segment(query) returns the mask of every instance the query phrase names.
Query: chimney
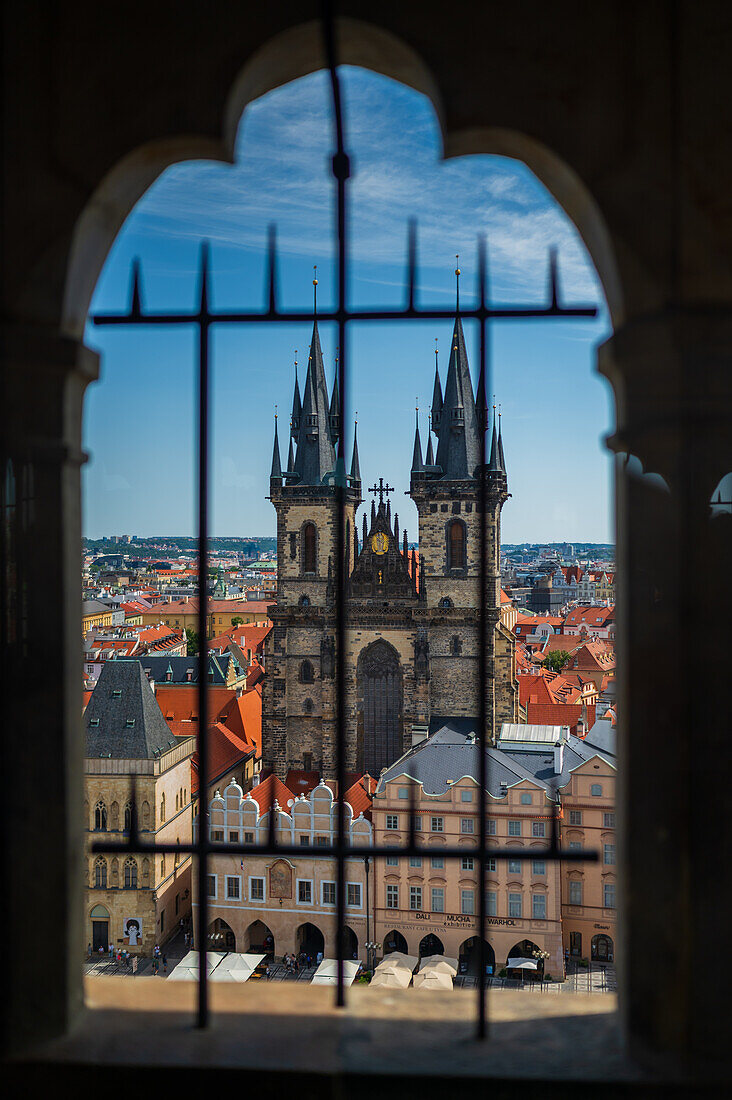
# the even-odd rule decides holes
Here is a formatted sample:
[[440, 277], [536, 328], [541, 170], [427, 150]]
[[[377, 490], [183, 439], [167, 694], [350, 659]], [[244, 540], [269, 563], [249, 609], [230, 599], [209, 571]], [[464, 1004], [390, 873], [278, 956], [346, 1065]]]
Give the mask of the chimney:
[[557, 776], [561, 773], [563, 766], [563, 750], [569, 736], [569, 727], [563, 726], [561, 730], [560, 738], [554, 746], [554, 771]]
[[413, 724], [411, 732], [411, 746], [413, 747], [427, 740], [428, 734], [428, 726], [423, 724]]

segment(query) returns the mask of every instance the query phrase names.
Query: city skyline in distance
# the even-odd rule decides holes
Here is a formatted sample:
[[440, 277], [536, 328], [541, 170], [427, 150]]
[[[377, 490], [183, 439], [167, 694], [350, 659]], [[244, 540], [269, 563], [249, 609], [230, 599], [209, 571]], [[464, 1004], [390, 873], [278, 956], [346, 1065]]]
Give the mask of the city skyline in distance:
[[[488, 234], [492, 300], [541, 302], [546, 294], [549, 246], [557, 245], [563, 302], [599, 305], [598, 321], [495, 324], [492, 337], [493, 391], [502, 406], [510, 498], [503, 513], [504, 536], [511, 541], [610, 541], [612, 465], [599, 440], [613, 426], [610, 390], [593, 372], [594, 347], [609, 331], [606, 310], [593, 268], [571, 223], [524, 165], [494, 156], [440, 161], [440, 134], [430, 105], [417, 93], [371, 73], [347, 68], [344, 79], [353, 160], [353, 304], [398, 305], [403, 299], [406, 227], [411, 214], [418, 219], [421, 302], [446, 307], [455, 302], [454, 253], [460, 251], [461, 299], [469, 303], [475, 291], [475, 245], [478, 231]], [[255, 307], [263, 303], [266, 225], [277, 222], [283, 307], [307, 308], [312, 299], [312, 265], [318, 262], [319, 302], [328, 309], [333, 303], [332, 186], [328, 171], [330, 137], [326, 80], [321, 72], [279, 89], [253, 104], [240, 125], [236, 165], [186, 164], [169, 169], [139, 202], [116, 241], [95, 292], [93, 310], [124, 310], [128, 302], [131, 259], [141, 256], [144, 300], [150, 308], [191, 308], [200, 240], [212, 240], [211, 271], [215, 305]], [[116, 529], [146, 534], [162, 529], [195, 532], [195, 389], [192, 333], [144, 329], [102, 332], [88, 326], [86, 341], [103, 352], [101, 383], [89, 389], [84, 442], [92, 458], [85, 473], [84, 532], [92, 537]], [[213, 331], [211, 531], [275, 531], [275, 516], [267, 499], [274, 407], [279, 406], [280, 442], [285, 462], [296, 347], [302, 388], [311, 325]], [[364, 484], [383, 474], [395, 485], [401, 524], [417, 539], [416, 511], [403, 493], [408, 486], [417, 400], [424, 448], [434, 372], [434, 338], [438, 337], [443, 382], [452, 325], [410, 322], [351, 326], [349, 448], [356, 409]], [[336, 356], [334, 325], [320, 325], [329, 386]], [[477, 371], [476, 325], [465, 324], [474, 385]]]

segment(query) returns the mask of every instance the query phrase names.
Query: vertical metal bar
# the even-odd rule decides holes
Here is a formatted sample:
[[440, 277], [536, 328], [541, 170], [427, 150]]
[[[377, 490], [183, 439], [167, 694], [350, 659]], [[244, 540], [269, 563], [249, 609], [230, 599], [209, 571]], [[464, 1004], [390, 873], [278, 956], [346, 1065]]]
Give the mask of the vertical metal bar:
[[[482, 421], [486, 407], [487, 327], [485, 312], [481, 312], [479, 324], [480, 331], [478, 409], [480, 421], [479, 540], [479, 612], [478, 619], [479, 637], [478, 660], [479, 704], [479, 804], [480, 808], [479, 839], [479, 936], [478, 1018], [477, 1037], [483, 1040], [487, 1035], [486, 989], [486, 954], [485, 946], [486, 924], [486, 851], [487, 835], [486, 822], [487, 800], [487, 727], [488, 717], [486, 701], [486, 634], [489, 627], [486, 604], [487, 596], [487, 554], [488, 546], [486, 521], [487, 505], [486, 462], [486, 442], [487, 420]], [[484, 311], [486, 306], [487, 270], [485, 239], [481, 234], [478, 243], [478, 264], [480, 309]]]
[[346, 336], [346, 282], [347, 260], [346, 221], [346, 182], [350, 174], [349, 160], [345, 152], [340, 87], [338, 76], [333, 12], [330, 0], [323, 0], [323, 27], [325, 51], [330, 77], [335, 127], [336, 147], [332, 165], [337, 184], [338, 285], [337, 296], [338, 343], [340, 351], [338, 370], [340, 428], [336, 461], [335, 496], [336, 516], [336, 743], [337, 805], [337, 895], [336, 899], [337, 921], [337, 1006], [342, 1007], [345, 1003], [344, 966], [345, 940], [345, 791], [346, 711], [345, 688], [346, 631], [345, 506], [347, 495], [345, 452], [344, 446], [348, 350]]
[[209, 840], [207, 822], [208, 784], [208, 658], [207, 631], [209, 429], [209, 330], [210, 320], [208, 304], [208, 246], [204, 243], [201, 253], [200, 282], [200, 303], [198, 319], [199, 399], [198, 532], [199, 555], [198, 594], [199, 605], [198, 612], [199, 653], [198, 662], [198, 701], [199, 717], [197, 739], [198, 756], [199, 800], [198, 856], [199, 862], [198, 898], [199, 908], [199, 977], [197, 1026], [204, 1029], [208, 1022], [207, 949], [208, 911], [208, 848]]

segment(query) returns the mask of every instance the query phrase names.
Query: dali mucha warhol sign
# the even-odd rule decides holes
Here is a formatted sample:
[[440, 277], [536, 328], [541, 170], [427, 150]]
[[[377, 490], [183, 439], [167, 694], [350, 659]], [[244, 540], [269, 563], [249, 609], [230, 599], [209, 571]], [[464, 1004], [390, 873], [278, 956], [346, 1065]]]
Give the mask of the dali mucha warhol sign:
[[[433, 925], [443, 925], [447, 927], [474, 926], [477, 920], [477, 916], [473, 914], [437, 914], [429, 912], [415, 911], [411, 915], [416, 922], [428, 922]], [[512, 918], [486, 917], [486, 923], [493, 926], [514, 927], [520, 922]]]

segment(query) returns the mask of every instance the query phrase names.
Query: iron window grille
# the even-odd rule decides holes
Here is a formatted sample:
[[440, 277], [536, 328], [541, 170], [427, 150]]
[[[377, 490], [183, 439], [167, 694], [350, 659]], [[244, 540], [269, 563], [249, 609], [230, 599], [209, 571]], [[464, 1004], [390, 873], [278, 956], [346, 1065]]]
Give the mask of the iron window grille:
[[[92, 853], [196, 855], [198, 862], [199, 977], [196, 1022], [201, 1029], [207, 1025], [210, 1013], [207, 968], [210, 886], [217, 879], [208, 872], [210, 854], [301, 856], [305, 854], [334, 857], [336, 865], [336, 943], [337, 965], [336, 1005], [345, 1006], [346, 892], [345, 863], [348, 856], [384, 858], [388, 849], [373, 844], [353, 846], [347, 843], [344, 793], [346, 789], [346, 714], [345, 691], [347, 587], [346, 564], [345, 499], [349, 479], [346, 473], [344, 432], [339, 436], [335, 468], [331, 476], [336, 502], [336, 747], [337, 816], [334, 842], [318, 837], [314, 846], [284, 844], [277, 841], [274, 814], [270, 805], [268, 837], [262, 842], [215, 843], [201, 825], [191, 843], [178, 844], [143, 841], [139, 835], [134, 791], [129, 835], [123, 841], [93, 842]], [[211, 305], [208, 243], [202, 245], [199, 266], [197, 307], [191, 311], [150, 311], [144, 310], [140, 262], [133, 260], [130, 305], [125, 313], [98, 313], [91, 318], [96, 326], [192, 327], [197, 335], [198, 457], [198, 712], [208, 715], [207, 577], [208, 563], [210, 436], [210, 332], [214, 326], [309, 322], [312, 318], [310, 311], [284, 311], [278, 304], [276, 230], [270, 225], [267, 250], [266, 305], [265, 309], [220, 310]], [[337, 370], [340, 424], [346, 424], [349, 370], [349, 326], [355, 322], [402, 322], [406, 320], [454, 320], [454, 309], [417, 306], [417, 228], [413, 219], [408, 226], [406, 278], [407, 302], [402, 308], [348, 308], [348, 183], [351, 172], [346, 143], [332, 4], [325, 0], [321, 20], [332, 101], [335, 151], [331, 163], [336, 188], [337, 298], [335, 309], [318, 312], [320, 321], [337, 323], [339, 353]], [[478, 723], [480, 826], [476, 854], [481, 884], [488, 869], [495, 870], [495, 856], [524, 860], [532, 858], [525, 849], [487, 848], [487, 729], [494, 726], [490, 686], [494, 681], [493, 634], [500, 610], [487, 606], [487, 489], [485, 476], [479, 476], [479, 554]], [[566, 307], [560, 303], [556, 251], [549, 252], [549, 302], [545, 305], [493, 305], [489, 303], [487, 250], [484, 235], [477, 240], [478, 297], [476, 305], [458, 307], [462, 319], [477, 322], [479, 337], [479, 408], [487, 408], [486, 397], [490, 389], [489, 324], [504, 321], [592, 318], [598, 314], [595, 306]], [[477, 919], [479, 956], [477, 1038], [487, 1037], [487, 909], [485, 888], [480, 889]], [[196, 734], [200, 798], [208, 798], [208, 723], [200, 720]], [[569, 856], [560, 846], [558, 805], [555, 799], [549, 844], [543, 857], [550, 862], [560, 862]], [[422, 855], [425, 847], [417, 845], [414, 787], [409, 786], [410, 811], [408, 840], [399, 850], [404, 856]], [[250, 879], [250, 899], [264, 900], [264, 879]], [[597, 861], [597, 851], [572, 850], [571, 861]], [[458, 860], [465, 853], [455, 844], [441, 847], [440, 856]], [[480, 473], [486, 471], [486, 430], [480, 431]], [[521, 916], [521, 894], [509, 896], [509, 915]], [[410, 888], [410, 909], [422, 909], [422, 890]], [[398, 905], [398, 890], [387, 886], [387, 908], [392, 896]], [[606, 905], [614, 903], [614, 887], [606, 886]]]

